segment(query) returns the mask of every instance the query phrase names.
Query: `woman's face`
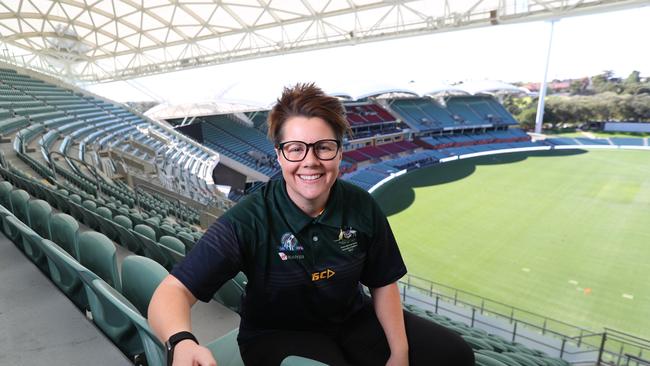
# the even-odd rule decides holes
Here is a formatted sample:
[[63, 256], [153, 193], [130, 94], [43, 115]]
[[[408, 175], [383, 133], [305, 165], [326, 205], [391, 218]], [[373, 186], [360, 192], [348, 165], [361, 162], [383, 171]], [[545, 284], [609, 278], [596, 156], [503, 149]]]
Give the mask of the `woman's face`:
[[[288, 194], [292, 201], [308, 215], [315, 216], [325, 207], [331, 188], [339, 174], [339, 167], [342, 157], [342, 149], [338, 150], [333, 160], [322, 160], [316, 157], [314, 149], [311, 145], [303, 161], [295, 162], [288, 161], [280, 150], [276, 149], [278, 159], [286, 185]], [[308, 144], [327, 139], [337, 139], [333, 130], [322, 118], [316, 117], [293, 116], [286, 120], [281, 130], [281, 143], [289, 141], [301, 141]]]

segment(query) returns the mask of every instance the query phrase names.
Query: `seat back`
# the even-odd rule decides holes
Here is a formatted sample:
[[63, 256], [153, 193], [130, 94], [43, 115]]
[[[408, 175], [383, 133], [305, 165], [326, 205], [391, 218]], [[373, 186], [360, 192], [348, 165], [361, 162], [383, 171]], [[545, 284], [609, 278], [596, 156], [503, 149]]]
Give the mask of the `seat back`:
[[84, 310], [88, 308], [88, 302], [81, 279], [79, 277], [78, 273], [82, 268], [78, 261], [67, 252], [53, 242], [46, 239], [42, 241], [42, 248], [47, 260], [51, 279], [80, 309]]
[[118, 240], [118, 235], [116, 227], [115, 229], [116, 224], [112, 221], [112, 213], [109, 208], [101, 206], [97, 208], [96, 213], [96, 219], [102, 232], [103, 233], [112, 240]]
[[175, 237], [164, 235], [162, 236], [161, 236], [158, 242], [166, 247], [182, 254], [185, 254], [185, 245], [180, 240]]
[[11, 209], [14, 215], [21, 221], [25, 223], [29, 222], [28, 221], [27, 214], [27, 203], [30, 197], [28, 193], [25, 190], [19, 189], [11, 192], [10, 195]]
[[28, 225], [43, 238], [47, 239], [51, 239], [50, 230], [50, 223], [52, 212], [52, 208], [46, 201], [38, 199], [39, 200], [33, 200], [28, 202]]
[[79, 224], [77, 220], [71, 216], [64, 213], [55, 213], [50, 220], [50, 226], [51, 240], [77, 260], [79, 256], [78, 245], [78, 240]]
[[42, 239], [38, 234], [23, 222], [12, 216], [8, 216], [6, 220], [9, 226], [13, 227], [13, 229], [19, 233], [19, 237], [15, 243], [21, 248], [28, 258], [38, 266], [43, 272], [49, 276], [49, 270], [46, 258], [43, 252], [41, 243]]
[[165, 365], [165, 350], [164, 346], [158, 339], [149, 326], [145, 318], [130, 301], [105, 282], [99, 279], [93, 281], [93, 288], [99, 301], [103, 304], [105, 308], [120, 313], [122, 317], [128, 320], [131, 326], [134, 326], [137, 331], [138, 342], [144, 351], [148, 365]]
[[148, 306], [152, 296], [157, 287], [168, 274], [168, 271], [158, 263], [151, 259], [141, 256], [133, 255], [125, 258], [122, 264], [121, 272], [122, 276], [122, 293], [138, 310], [144, 317], [147, 317]]
[[10, 194], [13, 189], [13, 186], [10, 182], [6, 181], [2, 181], [4, 182], [0, 182], [0, 204], [9, 210], [11, 210], [10, 198]]
[[112, 241], [102, 234], [94, 231], [88, 231], [79, 234], [78, 238], [79, 258], [79, 262], [85, 267], [104, 280], [119, 291], [121, 291], [121, 284], [118, 273], [116, 258], [116, 249]]
[[[145, 256], [152, 259], [160, 264], [168, 270], [171, 270], [175, 262], [162, 248], [155, 240], [139, 232], [133, 230], [129, 230], [135, 239], [139, 244], [143, 251]], [[143, 226], [150, 229], [147, 225], [136, 225], [136, 228]]]
[[213, 299], [232, 310], [238, 313], [241, 311], [241, 303], [242, 297], [245, 292], [245, 288], [247, 283], [247, 279], [245, 274], [240, 271], [237, 275], [222, 285], [222, 287], [214, 294]]
[[133, 234], [131, 221], [128, 217], [120, 215], [116, 215], [113, 220], [117, 224], [113, 227], [117, 230], [119, 244], [128, 249], [132, 252], [139, 255], [143, 255], [144, 251], [139, 241], [135, 238]]
[[156, 239], [156, 235], [154, 229], [147, 225], [143, 224], [136, 224], [133, 230], [138, 233], [145, 236], [150, 239], [155, 241]]
[[82, 202], [82, 211], [83, 221], [86, 225], [95, 230], [100, 230], [99, 223], [95, 213], [97, 208], [95, 202], [90, 200], [86, 200]]

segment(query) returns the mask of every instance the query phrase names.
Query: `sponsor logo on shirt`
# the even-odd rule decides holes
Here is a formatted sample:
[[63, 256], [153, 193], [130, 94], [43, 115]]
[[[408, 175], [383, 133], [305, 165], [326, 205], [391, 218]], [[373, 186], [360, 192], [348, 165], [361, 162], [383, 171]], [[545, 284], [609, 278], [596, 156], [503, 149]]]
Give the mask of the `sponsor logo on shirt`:
[[315, 272], [311, 274], [311, 280], [314, 282], [322, 280], [331, 278], [335, 275], [334, 271], [328, 268], [328, 269], [321, 271]]
[[346, 227], [340, 228], [340, 232], [337, 240], [334, 241], [340, 245], [340, 249], [344, 252], [350, 253], [358, 246], [357, 237], [357, 231], [352, 228], [353, 227]]
[[304, 259], [304, 255], [300, 254], [294, 255], [287, 255], [287, 254], [283, 252], [279, 252], [278, 254], [282, 261], [291, 260], [300, 260]]

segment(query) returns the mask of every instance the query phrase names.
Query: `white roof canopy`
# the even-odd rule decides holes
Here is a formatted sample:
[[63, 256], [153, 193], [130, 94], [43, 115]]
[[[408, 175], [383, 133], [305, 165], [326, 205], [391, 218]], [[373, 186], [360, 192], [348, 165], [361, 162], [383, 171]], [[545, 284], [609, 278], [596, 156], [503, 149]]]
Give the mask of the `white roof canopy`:
[[510, 0], [225, 0], [11, 0], [0, 2], [0, 60], [69, 80], [91, 82], [119, 80], [189, 68], [294, 52], [476, 27], [553, 18], [637, 7], [648, 3], [644, 0], [538, 0], [530, 1]]

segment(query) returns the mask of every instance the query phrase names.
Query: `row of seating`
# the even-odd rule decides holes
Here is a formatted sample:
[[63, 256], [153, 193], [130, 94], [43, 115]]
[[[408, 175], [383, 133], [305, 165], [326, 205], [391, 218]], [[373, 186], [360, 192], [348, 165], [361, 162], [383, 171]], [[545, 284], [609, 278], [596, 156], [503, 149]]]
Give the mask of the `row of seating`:
[[466, 324], [432, 312], [424, 310], [414, 305], [408, 304], [403, 306], [409, 311], [419, 316], [434, 322], [447, 328], [458, 334], [473, 348], [477, 366], [569, 366], [569, 363], [561, 359], [550, 357], [542, 351], [533, 350], [519, 343], [508, 341], [498, 336], [490, 334], [481, 329], [471, 327]]
[[[40, 199], [31, 199], [26, 190], [16, 189], [6, 180], [0, 183], [0, 228], [39, 269], [55, 283], [72, 301], [81, 310], [90, 312], [92, 320], [120, 349], [137, 364], [164, 365], [164, 347], [151, 330], [146, 320], [147, 311], [150, 299], [156, 287], [168, 273], [164, 266], [147, 257], [133, 255], [126, 257], [118, 271], [116, 259], [116, 249], [110, 238], [96, 231], [81, 231], [78, 222], [71, 216], [64, 213], [54, 213], [48, 203]], [[242, 365], [236, 341], [237, 329], [206, 345], [212, 352], [220, 365]], [[229, 299], [231, 308], [238, 308], [233, 302], [240, 302], [233, 291], [240, 296], [243, 290], [241, 285], [225, 287], [217, 293], [220, 299]], [[315, 362], [293, 357], [282, 365], [322, 365]], [[12, 176], [10, 172], [3, 171], [3, 176]]]

